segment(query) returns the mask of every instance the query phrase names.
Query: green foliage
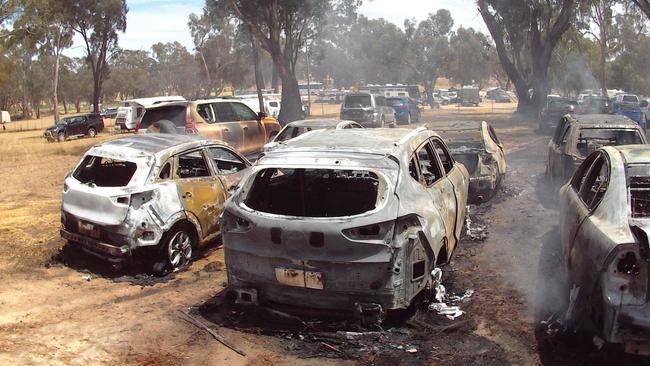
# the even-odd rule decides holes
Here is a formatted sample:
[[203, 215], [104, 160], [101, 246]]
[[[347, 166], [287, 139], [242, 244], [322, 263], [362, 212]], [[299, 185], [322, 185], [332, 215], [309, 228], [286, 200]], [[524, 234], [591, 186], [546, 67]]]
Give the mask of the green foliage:
[[456, 83], [463, 85], [482, 85], [490, 76], [490, 59], [493, 48], [485, 35], [470, 28], [466, 29], [461, 27], [450, 37], [450, 59], [448, 64], [447, 73], [450, 78]]

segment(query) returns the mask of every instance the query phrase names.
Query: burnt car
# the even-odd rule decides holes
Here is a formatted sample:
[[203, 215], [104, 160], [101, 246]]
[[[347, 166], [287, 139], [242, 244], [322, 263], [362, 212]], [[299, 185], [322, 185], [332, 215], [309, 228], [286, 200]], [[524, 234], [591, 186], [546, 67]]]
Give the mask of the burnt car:
[[[563, 255], [567, 277], [567, 330], [590, 329], [607, 342], [624, 345], [625, 352], [650, 355], [650, 250], [648, 236], [650, 232], [650, 147], [641, 145], [603, 147], [590, 154], [580, 166], [569, 182], [561, 188], [560, 230]], [[569, 302], [569, 292], [573, 300]]]
[[280, 145], [287, 141], [310, 131], [326, 129], [340, 129], [363, 128], [358, 122], [333, 119], [312, 119], [310, 120], [301, 120], [288, 123], [271, 141], [264, 145], [263, 150], [264, 153], [274, 150]]
[[493, 196], [505, 176], [507, 168], [503, 146], [499, 140], [493, 127], [485, 121], [469, 121], [467, 122], [458, 122], [442, 125], [429, 125], [429, 128], [434, 129], [443, 138], [450, 150], [455, 160], [463, 164], [470, 174], [469, 201], [475, 203], [485, 202]]
[[269, 153], [258, 160], [224, 209], [222, 227], [225, 259], [228, 269], [228, 285], [239, 303], [267, 302], [355, 315], [363, 322], [381, 321], [388, 310], [407, 308], [417, 294], [432, 288], [432, 269], [448, 263], [458, 242], [465, 216], [469, 176], [464, 166], [455, 162], [443, 140], [434, 132], [425, 128], [411, 129], [383, 129], [320, 130], [308, 133], [287, 142], [284, 148]]
[[540, 113], [538, 125], [538, 131], [541, 133], [551, 133], [556, 129], [557, 125], [564, 115], [574, 113], [578, 102], [568, 99], [559, 97], [553, 98], [550, 95], [545, 106]]
[[72, 137], [81, 136], [95, 137], [100, 132], [104, 129], [104, 122], [102, 116], [97, 113], [89, 113], [75, 116], [64, 117], [55, 122], [55, 124], [47, 128], [44, 132], [44, 137], [47, 141], [52, 142], [57, 141], [62, 142]]
[[138, 256], [151, 261], [155, 271], [175, 270], [187, 264], [200, 246], [219, 234], [218, 218], [229, 193], [250, 165], [248, 161], [224, 143], [191, 135], [153, 133], [120, 138], [102, 143], [90, 148], [64, 181], [61, 211], [61, 236], [86, 252], [120, 266]]
[[625, 116], [617, 115], [605, 115], [595, 114], [593, 115], [567, 115], [562, 118], [553, 137], [549, 143], [547, 165], [547, 174], [554, 187], [562, 185], [571, 177], [576, 169], [590, 153], [603, 146], [616, 145], [643, 144], [647, 143], [646, 137], [639, 125]]

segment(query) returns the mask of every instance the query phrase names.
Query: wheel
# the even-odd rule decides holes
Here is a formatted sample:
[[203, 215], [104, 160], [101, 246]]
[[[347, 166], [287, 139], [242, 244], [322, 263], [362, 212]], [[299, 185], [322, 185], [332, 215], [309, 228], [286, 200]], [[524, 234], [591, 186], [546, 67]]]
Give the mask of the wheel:
[[65, 133], [63, 132], [59, 132], [57, 135], [57, 141], [60, 142], [64, 142], [66, 138]]
[[189, 229], [188, 225], [178, 225], [173, 228], [163, 237], [161, 249], [161, 261], [165, 264], [164, 268], [171, 271], [177, 270], [188, 265], [192, 258], [194, 249], [196, 245], [196, 241], [193, 232]]
[[87, 131], [87, 135], [92, 138], [96, 137], [97, 133], [96, 129], [94, 127], [90, 127]]

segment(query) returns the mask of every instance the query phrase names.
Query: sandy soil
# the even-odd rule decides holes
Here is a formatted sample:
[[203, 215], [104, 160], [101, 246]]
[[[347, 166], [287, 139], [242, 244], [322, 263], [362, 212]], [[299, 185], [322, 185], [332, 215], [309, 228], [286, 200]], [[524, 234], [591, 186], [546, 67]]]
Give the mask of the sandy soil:
[[488, 104], [480, 108], [459, 110], [454, 108], [424, 112], [424, 121], [486, 119], [493, 123], [506, 148], [509, 170], [503, 189], [490, 203], [472, 208], [475, 221], [487, 226], [488, 236], [484, 241], [464, 241], [459, 246], [452, 262], [445, 270], [447, 284], [453, 291], [476, 290], [471, 301], [461, 306], [468, 313], [454, 322], [465, 321], [464, 326], [450, 331], [423, 332], [400, 323], [381, 337], [417, 341], [418, 353], [409, 353], [397, 347], [382, 348], [353, 358], [335, 353], [307, 357], [296, 334], [266, 332], [263, 325], [247, 330], [226, 326], [218, 328], [220, 334], [247, 353], [245, 358], [225, 347], [200, 330], [181, 319], [179, 312], [214, 300], [225, 287], [226, 274], [221, 246], [216, 242], [187, 270], [160, 281], [119, 277], [135, 273], [115, 273], [88, 257], [59, 252], [65, 243], [58, 237], [60, 192], [63, 176], [78, 160], [84, 150], [101, 139], [114, 137], [106, 133], [95, 139], [82, 139], [59, 144], [49, 144], [40, 139], [40, 132], [0, 133], [0, 173], [4, 180], [0, 202], [0, 238], [5, 255], [0, 258], [0, 364], [85, 365], [89, 364], [166, 365], [313, 365], [346, 364], [380, 365], [393, 364], [451, 365], [550, 364], [587, 364], [582, 354], [550, 359], [539, 352], [534, 334], [533, 303], [538, 282], [537, 268], [544, 241], [557, 223], [558, 211], [548, 201], [543, 179], [547, 137], [536, 135], [532, 124], [509, 117], [512, 109], [491, 110]]

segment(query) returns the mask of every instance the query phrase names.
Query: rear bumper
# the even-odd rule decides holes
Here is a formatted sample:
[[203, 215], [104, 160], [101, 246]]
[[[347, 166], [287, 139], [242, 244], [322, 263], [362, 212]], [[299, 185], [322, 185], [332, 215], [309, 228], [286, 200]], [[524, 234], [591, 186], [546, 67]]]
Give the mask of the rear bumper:
[[113, 263], [120, 263], [129, 260], [132, 254], [131, 248], [127, 245], [118, 246], [103, 242], [97, 239], [87, 236], [67, 231], [63, 228], [59, 230], [62, 237], [81, 246], [84, 251], [90, 254]]

